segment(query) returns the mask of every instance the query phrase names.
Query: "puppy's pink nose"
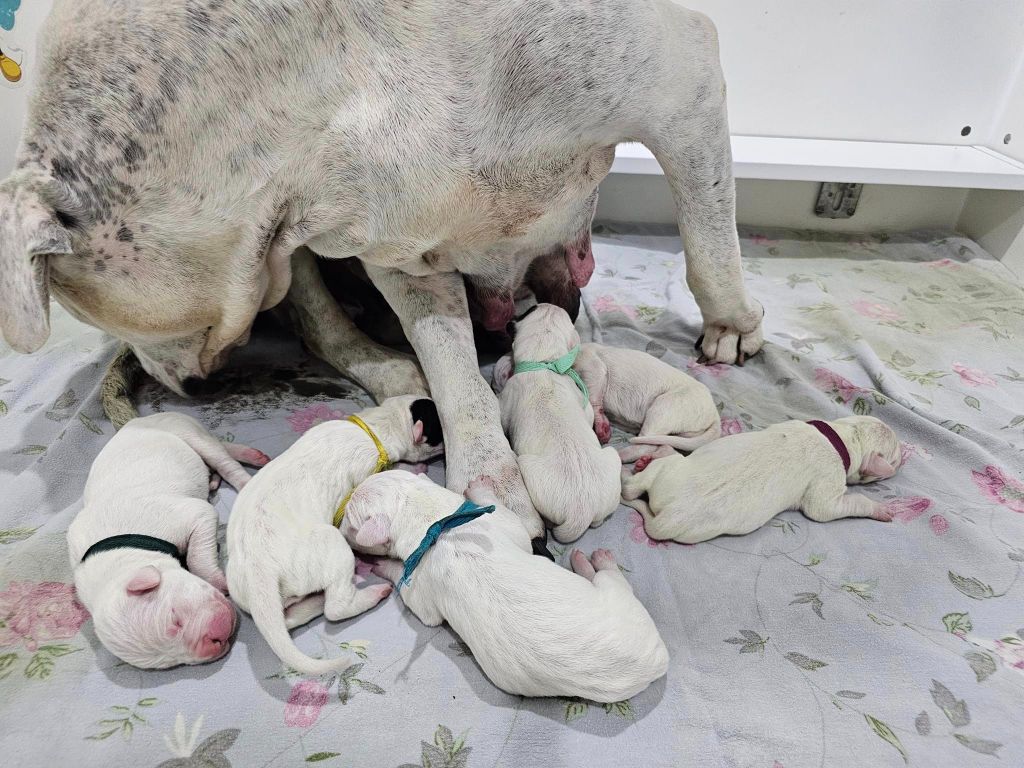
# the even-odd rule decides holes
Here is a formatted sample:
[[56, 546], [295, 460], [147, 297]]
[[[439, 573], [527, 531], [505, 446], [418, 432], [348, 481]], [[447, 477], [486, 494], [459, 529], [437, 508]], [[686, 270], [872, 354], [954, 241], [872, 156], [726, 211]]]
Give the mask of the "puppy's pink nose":
[[220, 606], [217, 611], [209, 620], [197, 648], [197, 656], [209, 660], [218, 658], [228, 651], [235, 626], [235, 613], [232, 608], [225, 606]]

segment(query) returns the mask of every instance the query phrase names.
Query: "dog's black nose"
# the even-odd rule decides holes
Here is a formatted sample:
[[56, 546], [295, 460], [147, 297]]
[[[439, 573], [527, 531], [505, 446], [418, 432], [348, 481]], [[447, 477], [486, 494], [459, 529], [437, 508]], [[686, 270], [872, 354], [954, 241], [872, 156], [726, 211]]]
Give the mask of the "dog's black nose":
[[205, 381], [198, 377], [187, 377], [182, 383], [182, 388], [186, 395], [190, 397], [194, 397], [199, 395], [203, 392], [205, 385]]

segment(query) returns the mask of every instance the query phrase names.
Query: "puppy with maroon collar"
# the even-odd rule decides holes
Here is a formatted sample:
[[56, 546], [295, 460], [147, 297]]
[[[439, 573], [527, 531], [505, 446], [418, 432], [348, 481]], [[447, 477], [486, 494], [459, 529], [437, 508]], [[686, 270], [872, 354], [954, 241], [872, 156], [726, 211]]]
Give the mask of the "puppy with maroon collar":
[[745, 534], [757, 529], [781, 511], [797, 508], [814, 521], [825, 522], [845, 517], [866, 517], [888, 523], [893, 517], [886, 507], [861, 494], [846, 492], [846, 485], [865, 483], [893, 477], [901, 462], [901, 446], [894, 430], [872, 416], [851, 416], [828, 422], [787, 421], [760, 431], [727, 436], [701, 447], [685, 458], [665, 447], [637, 462], [635, 474], [622, 475], [623, 501], [643, 514], [646, 532], [652, 539], [697, 543], [725, 534]]
[[467, 500], [423, 477], [397, 470], [372, 476], [359, 485], [351, 499], [340, 530], [357, 549], [390, 558], [375, 565], [374, 572], [398, 585], [404, 604], [428, 627], [447, 622], [469, 647], [485, 675], [501, 689], [515, 695], [580, 697], [599, 702], [621, 701], [637, 694], [666, 673], [669, 655], [653, 621], [634, 593], [610, 552], [598, 549], [589, 560], [578, 549], [570, 556], [574, 573], [531, 553], [530, 537], [519, 518], [499, 502], [490, 478], [471, 482]]
[[250, 480], [239, 461], [259, 466], [270, 460], [264, 453], [239, 444], [221, 443], [192, 418], [176, 413], [164, 413], [131, 420], [111, 439], [93, 462], [84, 491], [84, 506], [68, 529], [67, 539], [77, 596], [92, 616], [97, 637], [108, 650], [122, 660], [140, 668], [162, 668], [213, 661], [228, 652], [236, 624], [236, 610], [223, 594], [227, 581], [217, 562], [217, 515], [207, 496], [218, 480], [211, 481], [210, 467], [238, 490]]
[[239, 496], [229, 520], [227, 532], [227, 577], [232, 597], [252, 618], [271, 648], [285, 664], [307, 675], [337, 672], [351, 664], [350, 658], [314, 659], [299, 651], [288, 631], [322, 614], [335, 622], [368, 611], [391, 593], [390, 584], [355, 589], [355, 561], [352, 551], [336, 528], [347, 513], [348, 499], [359, 482], [395, 461], [417, 462], [439, 455], [443, 451], [441, 427], [433, 401], [413, 394], [387, 398], [382, 404], [342, 421], [328, 421], [309, 430], [285, 452], [267, 465]]

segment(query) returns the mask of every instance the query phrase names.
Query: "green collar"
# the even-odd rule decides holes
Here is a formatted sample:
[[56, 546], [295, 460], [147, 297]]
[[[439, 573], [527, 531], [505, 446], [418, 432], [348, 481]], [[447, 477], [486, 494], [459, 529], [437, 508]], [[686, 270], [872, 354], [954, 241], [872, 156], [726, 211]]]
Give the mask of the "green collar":
[[564, 355], [552, 361], [523, 361], [515, 363], [514, 374], [533, 371], [548, 370], [561, 375], [567, 375], [573, 380], [584, 396], [585, 401], [589, 401], [589, 392], [587, 386], [579, 375], [572, 367], [580, 351], [580, 345], [578, 344]]

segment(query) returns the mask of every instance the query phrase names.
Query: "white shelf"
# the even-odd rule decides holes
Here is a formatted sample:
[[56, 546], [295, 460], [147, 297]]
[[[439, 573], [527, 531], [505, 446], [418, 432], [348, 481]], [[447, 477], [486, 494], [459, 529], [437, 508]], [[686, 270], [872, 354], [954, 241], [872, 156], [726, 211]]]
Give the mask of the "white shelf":
[[[1024, 163], [982, 146], [967, 146], [744, 136], [732, 136], [732, 145], [735, 178], [754, 179], [862, 183], [978, 189], [1024, 190]], [[661, 169], [651, 153], [639, 143], [619, 144], [611, 173], [662, 174]]]

